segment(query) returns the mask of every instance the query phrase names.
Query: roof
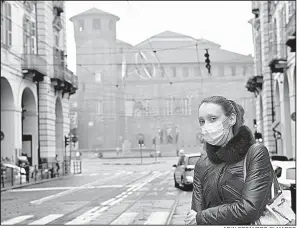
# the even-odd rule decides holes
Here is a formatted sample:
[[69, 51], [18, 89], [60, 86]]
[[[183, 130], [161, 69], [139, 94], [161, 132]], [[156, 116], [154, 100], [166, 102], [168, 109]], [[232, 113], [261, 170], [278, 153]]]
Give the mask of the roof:
[[128, 43], [117, 39], [116, 42], [117, 45], [122, 46], [132, 47], [134, 46]]
[[121, 19], [117, 16], [104, 11], [98, 9], [94, 7], [90, 9], [74, 16], [69, 19], [71, 22], [74, 18], [81, 17], [95, 15], [107, 16], [111, 16], [115, 18], [117, 20]]
[[201, 44], [207, 44], [214, 47], [220, 48], [220, 45], [205, 39], [196, 39], [190, 36], [167, 30], [161, 33], [155, 35], [143, 41], [137, 45], [136, 46], [136, 47], [141, 48], [147, 48], [153, 46], [156, 48], [164, 48], [177, 47], [178, 45], [183, 46]]
[[[148, 63], [158, 63], [158, 62], [166, 64], [184, 64], [199, 63], [205, 63], [205, 48], [209, 48], [208, 52], [210, 56], [210, 61], [216, 63], [242, 63], [253, 64], [253, 60], [252, 56], [248, 55], [244, 55], [228, 51], [223, 49], [217, 48], [211, 45], [207, 44], [199, 44], [197, 49], [195, 43], [188, 44], [184, 44], [180, 42], [173, 43], [172, 45], [168, 45], [158, 46], [152, 42], [151, 46], [147, 46], [137, 49], [132, 47], [130, 51], [126, 51], [125, 55], [127, 64], [135, 64], [136, 55], [140, 50], [146, 55]], [[117, 55], [117, 63], [121, 63], [123, 58], [119, 55]], [[153, 50], [157, 51], [154, 54]]]

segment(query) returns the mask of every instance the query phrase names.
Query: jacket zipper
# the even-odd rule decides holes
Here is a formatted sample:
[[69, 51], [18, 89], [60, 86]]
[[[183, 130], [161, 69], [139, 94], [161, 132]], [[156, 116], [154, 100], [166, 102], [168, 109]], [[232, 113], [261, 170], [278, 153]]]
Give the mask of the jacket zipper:
[[241, 198], [241, 194], [237, 191], [231, 187], [227, 185], [223, 185], [224, 190], [225, 189], [232, 194], [237, 197]]

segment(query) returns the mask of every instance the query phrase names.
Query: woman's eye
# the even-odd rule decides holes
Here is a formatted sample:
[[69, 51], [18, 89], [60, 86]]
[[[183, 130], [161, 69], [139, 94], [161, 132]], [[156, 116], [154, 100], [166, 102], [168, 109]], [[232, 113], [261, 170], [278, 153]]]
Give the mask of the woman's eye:
[[217, 118], [216, 117], [212, 117], [210, 118], [212, 122], [216, 121]]
[[199, 120], [199, 124], [202, 125], [203, 125], [205, 121], [203, 120]]

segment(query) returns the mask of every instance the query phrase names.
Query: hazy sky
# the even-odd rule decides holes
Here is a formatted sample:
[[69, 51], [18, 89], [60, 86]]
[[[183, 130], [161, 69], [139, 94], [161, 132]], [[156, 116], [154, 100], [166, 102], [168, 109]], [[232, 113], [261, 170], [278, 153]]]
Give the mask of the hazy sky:
[[203, 38], [211, 41], [220, 44], [222, 48], [234, 52], [246, 55], [253, 54], [252, 29], [248, 21], [254, 16], [251, 12], [251, 1], [224, 1], [220, 2], [212, 1], [147, 1], [143, 2], [135, 1], [66, 1], [67, 35], [68, 51], [68, 65], [71, 71], [76, 72], [75, 43], [73, 29], [73, 25], [69, 20], [69, 18], [93, 7], [117, 15], [120, 19], [117, 24], [117, 38], [130, 44], [135, 45], [152, 36], [167, 30], [191, 36], [195, 38]]

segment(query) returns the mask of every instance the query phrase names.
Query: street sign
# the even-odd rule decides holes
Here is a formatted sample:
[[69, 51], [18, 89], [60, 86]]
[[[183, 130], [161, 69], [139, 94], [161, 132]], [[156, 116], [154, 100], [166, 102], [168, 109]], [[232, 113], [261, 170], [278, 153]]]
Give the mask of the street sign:
[[75, 135], [73, 138], [72, 136], [72, 142], [75, 143], [79, 140], [78, 139]]

